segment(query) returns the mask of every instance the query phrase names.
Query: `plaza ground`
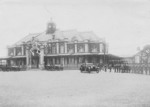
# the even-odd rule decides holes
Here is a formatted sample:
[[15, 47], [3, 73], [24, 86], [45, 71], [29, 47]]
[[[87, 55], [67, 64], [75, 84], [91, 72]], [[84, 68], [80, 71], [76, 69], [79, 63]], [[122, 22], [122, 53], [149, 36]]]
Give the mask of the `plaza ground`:
[[0, 107], [56, 107], [84, 107], [150, 107], [150, 75], [133, 74], [121, 73], [112, 73], [106, 72], [94, 73], [88, 74], [90, 73], [81, 73], [77, 70], [68, 70], [64, 71], [32, 71], [10, 72], [0, 72]]

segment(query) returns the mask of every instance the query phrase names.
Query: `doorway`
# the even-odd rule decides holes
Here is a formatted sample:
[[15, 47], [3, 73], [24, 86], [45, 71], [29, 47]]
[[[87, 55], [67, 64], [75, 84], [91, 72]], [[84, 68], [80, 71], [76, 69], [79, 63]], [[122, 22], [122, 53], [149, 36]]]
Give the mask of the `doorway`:
[[39, 56], [32, 56], [32, 60], [31, 67], [33, 69], [38, 69], [39, 67]]

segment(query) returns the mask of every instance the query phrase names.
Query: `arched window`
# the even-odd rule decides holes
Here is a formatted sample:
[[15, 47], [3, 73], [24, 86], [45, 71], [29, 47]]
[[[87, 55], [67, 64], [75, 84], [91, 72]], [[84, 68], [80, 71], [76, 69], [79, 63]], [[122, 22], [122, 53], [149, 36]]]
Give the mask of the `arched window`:
[[91, 43], [91, 52], [98, 52], [99, 50], [99, 46], [98, 45], [100, 44], [96, 43]]
[[85, 46], [82, 42], [82, 44], [78, 44], [77, 47], [77, 51], [80, 53], [85, 52]]
[[61, 54], [65, 52], [65, 44], [64, 43], [60, 43], [59, 46], [59, 50]]
[[104, 49], [104, 46], [101, 42], [100, 47], [100, 53], [103, 53]]
[[52, 43], [52, 54], [55, 54], [56, 52], [56, 43]]
[[9, 48], [8, 50], [8, 54], [9, 56], [13, 56], [14, 54], [14, 48]]
[[75, 49], [74, 44], [68, 44], [67, 46], [67, 50], [69, 54], [73, 54]]
[[16, 47], [16, 54], [17, 56], [21, 55], [22, 48], [20, 47]]

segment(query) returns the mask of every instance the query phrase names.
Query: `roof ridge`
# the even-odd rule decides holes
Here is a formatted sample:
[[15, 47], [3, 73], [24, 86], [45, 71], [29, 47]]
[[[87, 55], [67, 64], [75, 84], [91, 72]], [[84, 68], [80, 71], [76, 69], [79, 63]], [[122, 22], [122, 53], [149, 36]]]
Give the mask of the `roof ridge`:
[[81, 33], [92, 32], [94, 31], [80, 31]]
[[45, 33], [45, 31], [41, 33], [37, 33], [39, 34], [34, 37], [37, 37], [41, 35], [41, 34]]
[[67, 30], [59, 30], [62, 32], [73, 31], [77, 31], [77, 29], [71, 29]]
[[41, 34], [45, 32], [45, 31], [41, 33], [30, 33], [26, 36], [17, 42], [12, 45], [16, 45], [23, 40], [24, 40], [32, 35], [36, 35], [37, 38], [40, 34]]
[[22, 40], [28, 37], [29, 35], [30, 37], [30, 33], [24, 37], [20, 40], [13, 44], [14, 45], [15, 45]]

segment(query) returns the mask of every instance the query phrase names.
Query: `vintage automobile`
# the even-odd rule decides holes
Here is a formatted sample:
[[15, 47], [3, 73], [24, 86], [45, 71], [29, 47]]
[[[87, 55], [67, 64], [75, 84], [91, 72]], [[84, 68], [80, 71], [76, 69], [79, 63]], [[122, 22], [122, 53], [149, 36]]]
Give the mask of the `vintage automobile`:
[[0, 65], [0, 71], [8, 71], [9, 69], [5, 66], [7, 65]]
[[80, 71], [82, 72], [87, 71], [85, 72], [92, 73], [90, 72], [95, 71], [97, 73], [99, 73], [99, 69], [100, 70], [98, 66], [96, 64], [90, 63], [83, 63], [80, 67]]
[[16, 66], [10, 66], [4, 65], [0, 65], [0, 71], [20, 71], [20, 67]]
[[54, 69], [58, 71], [62, 71], [63, 69], [63, 65], [59, 64], [55, 65], [54, 64]]
[[63, 69], [63, 65], [59, 64], [54, 65], [50, 64], [52, 65], [46, 65], [45, 68], [46, 70], [53, 71], [62, 71]]
[[10, 69], [11, 67], [11, 71], [20, 71], [20, 67], [18, 66], [11, 66]]

